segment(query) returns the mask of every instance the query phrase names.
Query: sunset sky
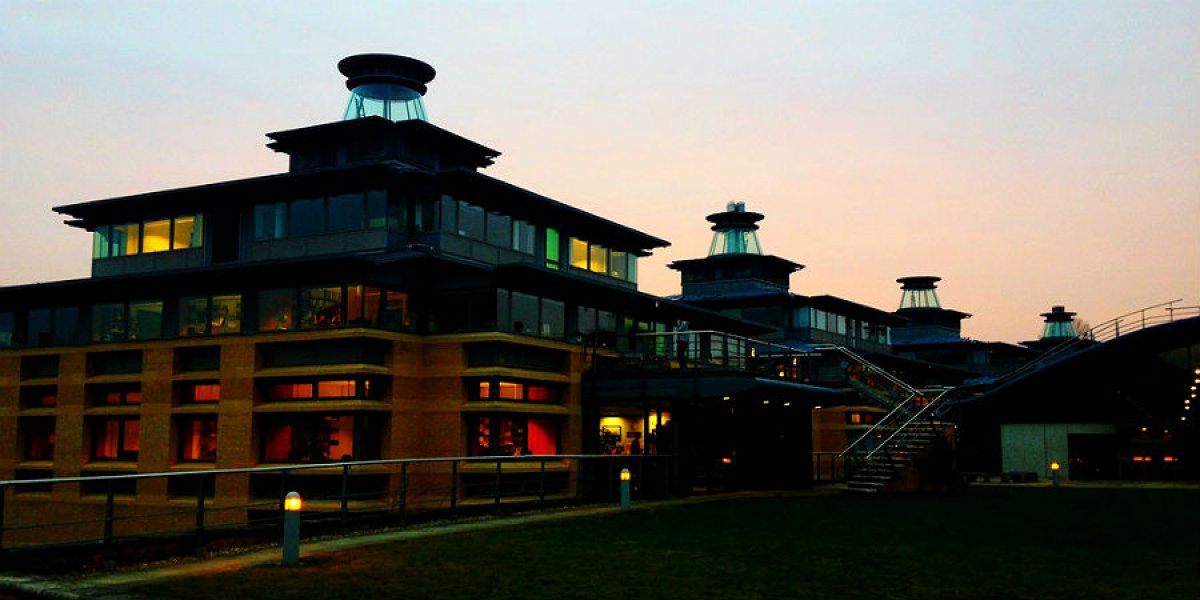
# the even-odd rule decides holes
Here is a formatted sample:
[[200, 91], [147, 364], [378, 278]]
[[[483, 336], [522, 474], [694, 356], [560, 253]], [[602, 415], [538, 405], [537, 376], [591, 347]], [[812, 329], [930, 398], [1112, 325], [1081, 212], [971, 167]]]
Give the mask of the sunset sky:
[[431, 63], [438, 73], [425, 100], [431, 122], [503, 152], [489, 174], [673, 242], [640, 265], [641, 289], [658, 294], [678, 293], [678, 275], [664, 264], [706, 254], [711, 233], [703, 217], [734, 199], [767, 216], [759, 235], [766, 252], [808, 265], [791, 280], [794, 293], [835, 295], [887, 310], [898, 307], [901, 275], [940, 275], [943, 305], [975, 315], [963, 324], [966, 337], [1014, 342], [1037, 337], [1043, 312], [1060, 303], [1094, 324], [1147, 305], [1182, 298], [1187, 306], [1200, 304], [1200, 2], [573, 2], [42, 2], [2, 0], [0, 15], [0, 286], [83, 277], [89, 273], [91, 235], [63, 225], [51, 206], [285, 171], [285, 157], [266, 148], [264, 133], [338, 120], [347, 95], [336, 61], [361, 51], [405, 54]]

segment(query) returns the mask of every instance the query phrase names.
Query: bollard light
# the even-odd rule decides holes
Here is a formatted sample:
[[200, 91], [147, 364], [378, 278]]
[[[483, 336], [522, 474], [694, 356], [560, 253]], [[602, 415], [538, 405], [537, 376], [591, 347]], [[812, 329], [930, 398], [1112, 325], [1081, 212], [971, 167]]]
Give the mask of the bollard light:
[[631, 471], [627, 468], [623, 468], [620, 473], [620, 504], [622, 512], [630, 510], [631, 504]]
[[1055, 473], [1056, 473], [1061, 469], [1061, 465], [1056, 461], [1052, 461], [1050, 465], [1050, 470]]
[[284, 511], [284, 519], [282, 553], [282, 565], [295, 565], [299, 560], [300, 514], [303, 504], [302, 496], [295, 490], [286, 495], [283, 503]]
[[284, 510], [290, 512], [294, 512], [302, 510], [303, 500], [301, 496], [298, 492], [292, 491], [286, 495], [284, 503]]
[[1052, 484], [1055, 488], [1059, 486], [1059, 474], [1061, 467], [1060, 463], [1056, 460], [1051, 462], [1049, 466], [1051, 473], [1052, 480]]

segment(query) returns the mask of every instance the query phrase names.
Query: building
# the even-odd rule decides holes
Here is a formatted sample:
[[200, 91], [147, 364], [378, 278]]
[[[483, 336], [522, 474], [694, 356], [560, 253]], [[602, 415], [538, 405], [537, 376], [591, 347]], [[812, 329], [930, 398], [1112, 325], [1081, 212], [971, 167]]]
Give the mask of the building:
[[[284, 173], [59, 206], [54, 209], [93, 237], [91, 278], [0, 288], [0, 480], [219, 469], [408, 457], [576, 454], [608, 443], [598, 410], [584, 410], [583, 374], [599, 359], [641, 355], [639, 335], [665, 332], [680, 318], [706, 329], [753, 335], [762, 328], [709, 311], [637, 291], [638, 260], [669, 242], [483, 174], [501, 153], [427, 122], [423, 97], [435, 71], [423, 61], [369, 53], [340, 61], [350, 94], [343, 120], [268, 134], [270, 148], [290, 159]], [[84, 484], [10, 491], [9, 517], [33, 511], [95, 516], [101, 487]], [[196, 496], [183, 480], [125, 481], [118, 491], [127, 501], [150, 512]], [[212, 493], [217, 506], [278, 497], [278, 484], [261, 477], [220, 478]], [[361, 498], [396, 488], [395, 474], [358, 469], [351, 485]], [[290, 484], [317, 492], [337, 487], [339, 469], [297, 475]], [[571, 494], [576, 473], [567, 461], [548, 466], [551, 492]], [[639, 436], [672, 419], [660, 409], [640, 416]], [[468, 464], [460, 472], [465, 495], [472, 477], [489, 477]], [[630, 452], [633, 436], [619, 438], [619, 451]], [[641, 451], [664, 452], [644, 440]]]

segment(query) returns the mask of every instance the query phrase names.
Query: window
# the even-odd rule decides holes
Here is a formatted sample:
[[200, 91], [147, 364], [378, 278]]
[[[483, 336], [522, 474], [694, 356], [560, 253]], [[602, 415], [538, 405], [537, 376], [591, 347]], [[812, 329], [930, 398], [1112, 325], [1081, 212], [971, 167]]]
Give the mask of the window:
[[370, 378], [359, 377], [340, 379], [309, 379], [271, 382], [266, 385], [264, 398], [269, 401], [322, 400], [363, 399], [376, 400], [382, 399], [382, 389], [380, 383]]
[[512, 220], [509, 216], [491, 212], [487, 212], [487, 226], [486, 237], [489, 244], [502, 247], [510, 247], [513, 239], [513, 233]]
[[28, 344], [32, 346], [49, 345], [51, 338], [50, 334], [52, 318], [50, 309], [30, 309], [27, 314], [27, 336]]
[[22, 448], [22, 459], [27, 460], [41, 460], [50, 461], [54, 459], [54, 450], [56, 438], [54, 417], [20, 418], [20, 432], [23, 439]]
[[536, 326], [539, 322], [539, 299], [535, 296], [517, 292], [511, 292], [511, 330], [517, 333], [536, 334]]
[[[512, 245], [512, 249], [527, 254], [531, 255], [535, 254], [536, 228], [533, 224], [522, 220], [513, 220]], [[557, 259], [557, 251], [555, 255]]]
[[409, 312], [409, 295], [403, 292], [387, 291], [384, 296], [384, 304], [381, 316], [381, 324], [388, 329], [409, 330], [413, 328]]
[[280, 239], [287, 236], [287, 225], [288, 221], [287, 212], [288, 206], [286, 202], [278, 202], [270, 204], [255, 205], [255, 240], [263, 240]]
[[628, 268], [630, 255], [622, 251], [612, 250], [611, 255], [610, 276], [622, 280], [628, 280]]
[[0, 312], [0, 347], [7, 347], [12, 346], [15, 329], [15, 313], [11, 312]]
[[117, 384], [115, 385], [98, 385], [90, 388], [91, 396], [91, 405], [96, 406], [106, 406], [140, 404], [142, 399], [139, 384]]
[[565, 336], [565, 317], [566, 311], [564, 302], [543, 298], [541, 300], [541, 315], [539, 336], [555, 339], [563, 339]]
[[525, 401], [531, 402], [557, 403], [559, 399], [559, 387], [553, 384], [511, 381], [507, 380], [488, 379], [479, 381], [475, 385], [476, 394], [472, 399], [481, 401], [496, 400]]
[[286, 330], [295, 328], [295, 292], [291, 289], [281, 289], [279, 290], [262, 290], [258, 296], [258, 310], [259, 314], [258, 331]]
[[545, 263], [547, 268], [558, 270], [560, 267], [560, 240], [557, 230], [547, 227], [545, 231], [545, 241], [546, 245], [545, 254]]
[[219, 401], [220, 397], [220, 386], [219, 382], [188, 382], [181, 385], [179, 398], [181, 403], [213, 403]]
[[588, 244], [586, 241], [572, 237], [570, 240], [570, 265], [578, 269], [587, 270], [589, 265]]
[[528, 417], [521, 415], [494, 414], [471, 417], [468, 422], [470, 430], [473, 434], [470, 443], [469, 453], [474, 456], [526, 455], [531, 454], [552, 455], [558, 453], [558, 431], [559, 419], [551, 417]]
[[149, 301], [145, 302], [133, 302], [129, 304], [129, 313], [130, 317], [128, 331], [128, 335], [130, 340], [153, 339], [160, 339], [162, 335], [162, 316], [163, 310], [162, 301]]
[[94, 230], [93, 259], [136, 255], [143, 253], [153, 253], [202, 247], [203, 236], [202, 214], [190, 214], [150, 220], [142, 222], [99, 226]]
[[326, 231], [326, 215], [324, 197], [294, 200], [289, 204], [288, 227], [288, 235], [293, 237], [319, 234]]
[[201, 417], [179, 417], [179, 461], [184, 462], [212, 462], [216, 460], [217, 450], [217, 416], [205, 416]]
[[306, 414], [263, 418], [260, 437], [262, 443], [261, 458], [262, 462], [287, 463], [308, 463], [347, 460], [367, 460], [380, 458], [381, 450], [383, 420], [374, 416], [362, 415], [313, 415]]
[[135, 417], [100, 418], [93, 421], [91, 431], [92, 436], [91, 455], [92, 460], [99, 461], [137, 461], [139, 446], [139, 420]]
[[241, 295], [182, 297], [179, 302], [178, 336], [183, 337], [228, 334], [240, 332], [241, 310]]
[[364, 193], [346, 193], [328, 197], [327, 206], [328, 211], [327, 220], [327, 229], [331, 232], [358, 230], [363, 229], [365, 224], [365, 214]]
[[457, 233], [462, 236], [483, 241], [484, 237], [485, 222], [484, 219], [484, 211], [482, 207], [470, 204], [464, 201], [459, 201], [458, 206], [459, 210], [458, 215], [458, 226]]
[[337, 326], [343, 324], [342, 296], [342, 287], [314, 287], [301, 289], [302, 328], [321, 328]]
[[51, 385], [46, 386], [32, 386], [22, 387], [20, 391], [21, 404], [22, 408], [40, 408], [53, 407], [57, 405], [57, 386]]
[[608, 274], [608, 252], [606, 248], [598, 245], [592, 244], [590, 247], [589, 258], [589, 268], [592, 272]]

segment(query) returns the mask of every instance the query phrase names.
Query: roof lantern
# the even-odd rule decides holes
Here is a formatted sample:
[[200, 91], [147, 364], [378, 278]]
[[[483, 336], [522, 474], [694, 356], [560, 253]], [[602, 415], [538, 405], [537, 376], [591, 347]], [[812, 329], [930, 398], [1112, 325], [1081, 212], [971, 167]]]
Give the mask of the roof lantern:
[[427, 90], [426, 84], [434, 78], [435, 70], [427, 63], [409, 57], [387, 54], [360, 54], [343, 58], [338, 64], [339, 71], [347, 77], [346, 85], [351, 93], [343, 115], [343, 121], [373, 116], [378, 116], [394, 121], [419, 120], [428, 122], [422, 97]]
[[942, 279], [936, 276], [910, 276], [899, 278], [895, 281], [902, 284], [902, 294], [899, 310], [914, 309], [942, 309], [936, 290], [936, 283]]
[[1053, 306], [1050, 312], [1040, 314], [1044, 319], [1044, 326], [1041, 339], [1064, 339], [1078, 337], [1078, 332], [1075, 325], [1074, 318], [1077, 313], [1066, 311], [1064, 306]]
[[714, 224], [711, 228], [714, 233], [708, 256], [731, 254], [745, 254], [762, 255], [763, 251], [757, 236], [758, 222], [764, 218], [763, 214], [745, 211], [745, 202], [728, 202], [726, 211], [709, 215], [705, 218]]

